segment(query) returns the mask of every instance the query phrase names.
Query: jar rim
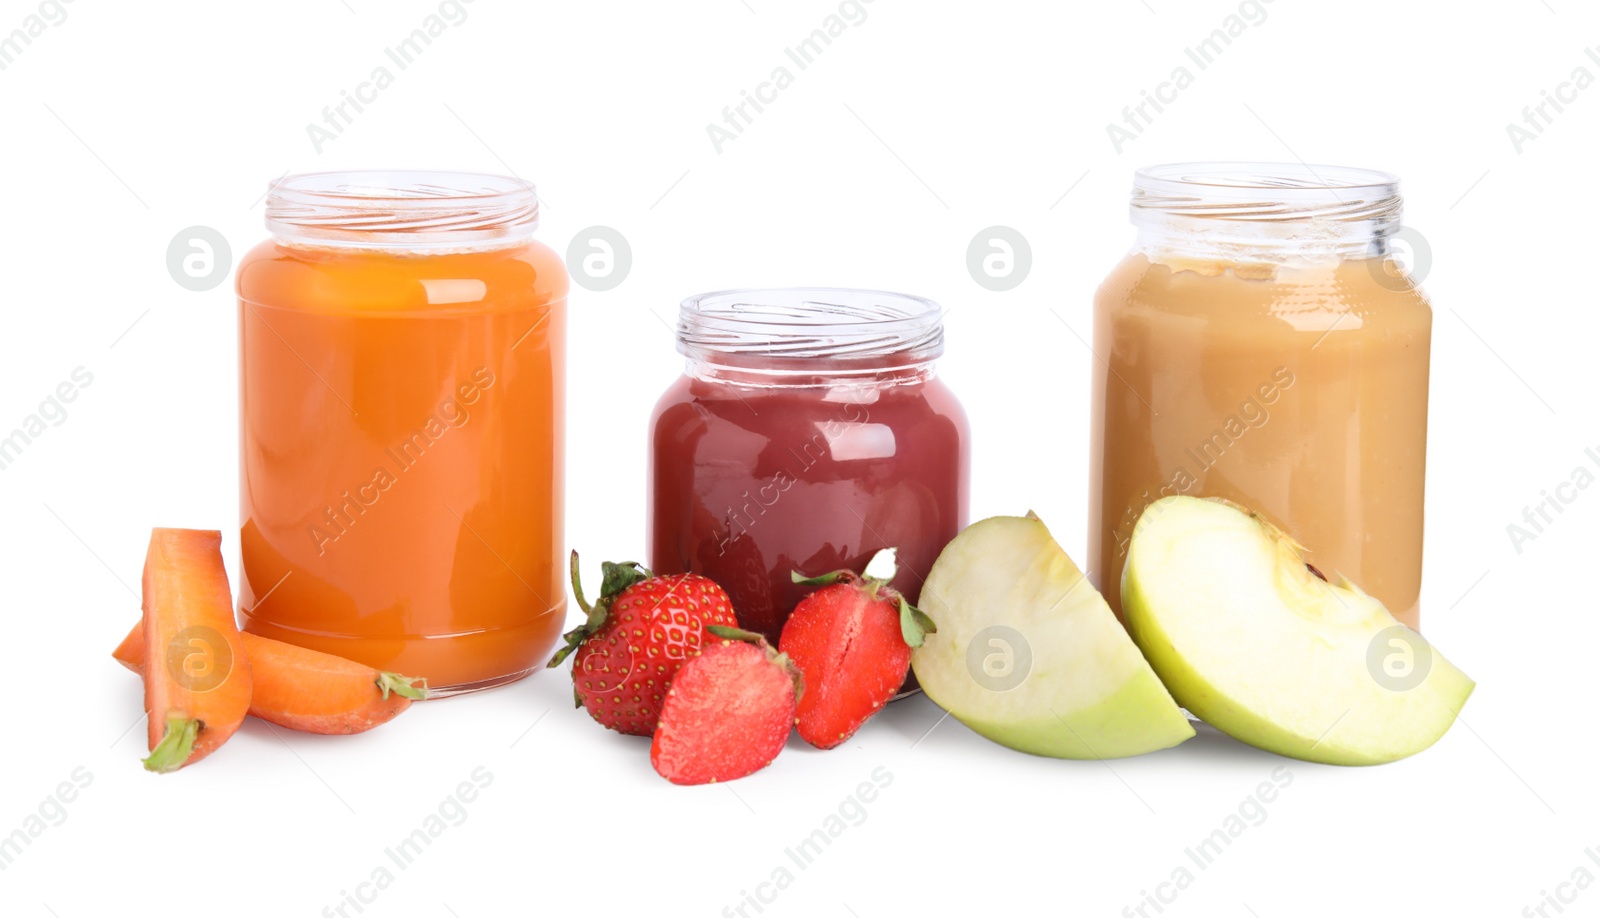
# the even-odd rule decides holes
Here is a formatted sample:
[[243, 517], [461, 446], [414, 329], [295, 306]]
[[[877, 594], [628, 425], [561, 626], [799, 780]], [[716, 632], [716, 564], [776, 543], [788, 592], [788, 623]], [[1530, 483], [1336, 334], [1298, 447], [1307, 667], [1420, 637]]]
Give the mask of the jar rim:
[[1144, 167], [1135, 171], [1130, 208], [1130, 220], [1140, 227], [1167, 220], [1192, 228], [1206, 222], [1281, 224], [1348, 224], [1365, 235], [1386, 235], [1399, 229], [1402, 205], [1398, 176], [1380, 170], [1321, 164], [1217, 161], [1174, 163]]
[[814, 368], [818, 360], [867, 367], [886, 364], [901, 365], [927, 362], [943, 354], [943, 307], [929, 298], [882, 290], [816, 286], [783, 288], [740, 288], [697, 294], [681, 301], [677, 329], [678, 350], [692, 360], [772, 370]]
[[284, 176], [268, 184], [265, 224], [273, 235], [290, 242], [360, 248], [407, 249], [512, 245], [530, 237], [537, 228], [540, 208], [535, 185], [519, 178], [483, 173], [436, 170], [357, 170], [302, 173]]

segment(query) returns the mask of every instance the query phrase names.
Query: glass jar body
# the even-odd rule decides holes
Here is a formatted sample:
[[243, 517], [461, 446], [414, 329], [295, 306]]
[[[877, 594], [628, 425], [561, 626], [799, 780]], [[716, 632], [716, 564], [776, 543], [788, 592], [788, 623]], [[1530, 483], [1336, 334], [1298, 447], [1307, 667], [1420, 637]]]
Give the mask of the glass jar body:
[[529, 238], [496, 247], [400, 250], [264, 242], [238, 267], [242, 564], [239, 611], [246, 630], [346, 657], [383, 669], [427, 678], [437, 695], [511, 682], [542, 662], [561, 632], [565, 607], [562, 519], [566, 273], [557, 254]]
[[926, 365], [829, 379], [824, 366], [790, 379], [722, 372], [694, 364], [659, 400], [650, 425], [649, 550], [652, 569], [662, 573], [695, 572], [716, 580], [729, 594], [741, 624], [776, 643], [789, 613], [810, 588], [793, 584], [791, 571], [813, 575], [844, 569], [860, 571], [878, 550], [896, 547], [899, 566], [893, 585], [914, 602], [932, 563], [967, 522], [969, 439], [967, 419], [953, 392]]
[[1419, 619], [1431, 309], [1427, 299], [1380, 246], [1364, 252], [1309, 252], [1279, 245], [1259, 259], [1243, 251], [1218, 252], [1198, 243], [1142, 240], [1101, 285], [1095, 298], [1093, 400], [1089, 551], [1095, 583], [1120, 612], [1119, 587], [1131, 529], [1148, 504], [1172, 494], [1227, 498], [1259, 511], [1310, 549], [1310, 561], [1330, 576], [1342, 574], [1382, 601], [1397, 618], [1415, 628]]

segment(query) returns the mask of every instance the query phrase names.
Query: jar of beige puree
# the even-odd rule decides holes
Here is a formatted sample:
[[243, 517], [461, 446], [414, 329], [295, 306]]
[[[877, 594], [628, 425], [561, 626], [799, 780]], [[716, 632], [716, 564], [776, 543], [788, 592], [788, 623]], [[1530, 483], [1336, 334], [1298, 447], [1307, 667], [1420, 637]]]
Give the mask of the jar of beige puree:
[[1229, 163], [1161, 165], [1136, 172], [1131, 207], [1136, 243], [1100, 287], [1095, 302], [1095, 362], [1089, 569], [1115, 609], [1120, 607], [1118, 586], [1132, 527], [1147, 504], [1170, 494], [1225, 497], [1259, 511], [1310, 549], [1310, 561], [1329, 576], [1340, 573], [1383, 602], [1405, 624], [1418, 627], [1431, 314], [1429, 300], [1392, 255], [1402, 216], [1398, 179], [1387, 173], [1328, 166]]

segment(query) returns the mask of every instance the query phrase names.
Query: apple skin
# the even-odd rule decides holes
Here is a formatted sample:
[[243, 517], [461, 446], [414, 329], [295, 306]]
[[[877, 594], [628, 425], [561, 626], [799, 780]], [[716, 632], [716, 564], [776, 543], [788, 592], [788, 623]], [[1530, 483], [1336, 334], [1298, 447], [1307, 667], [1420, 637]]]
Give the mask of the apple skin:
[[970, 714], [956, 718], [977, 733], [1001, 745], [1025, 753], [1054, 758], [1092, 760], [1131, 757], [1175, 746], [1194, 736], [1194, 730], [1157, 678], [1133, 679], [1103, 701], [1077, 711], [1019, 722], [1003, 723]]
[[[1037, 755], [1073, 759], [1109, 759], [1142, 754], [1177, 745], [1195, 735], [1193, 729], [1096, 590], [1036, 517], [994, 517], [971, 525], [948, 545], [928, 575], [919, 604], [939, 626], [913, 654], [912, 666], [926, 695], [976, 732], [1008, 748]], [[1012, 628], [1024, 638], [1032, 661], [1021, 681], [1000, 691], [979, 682], [971, 667], [971, 644], [993, 625]]]
[[[1447, 732], [1476, 684], [1419, 636], [1396, 621], [1380, 603], [1346, 580], [1327, 584], [1306, 569], [1303, 548], [1250, 510], [1219, 500], [1172, 495], [1150, 505], [1135, 526], [1122, 579], [1123, 610], [1131, 635], [1177, 702], [1204, 721], [1240, 741], [1288, 757], [1325, 764], [1370, 765], [1396, 761], [1428, 748]], [[1430, 668], [1421, 682], [1400, 692], [1382, 686], [1369, 670], [1367, 651], [1380, 634], [1394, 628], [1430, 659]], [[1315, 608], [1295, 618], [1286, 605], [1284, 620], [1262, 619], [1250, 612], [1252, 595], [1239, 593], [1239, 584], [1254, 577], [1277, 578], [1271, 589]], [[1165, 582], [1175, 558], [1185, 551], [1242, 559], [1235, 571], [1211, 572], [1176, 585]], [[1186, 545], [1165, 544], [1160, 535], [1176, 525], [1193, 528]]]

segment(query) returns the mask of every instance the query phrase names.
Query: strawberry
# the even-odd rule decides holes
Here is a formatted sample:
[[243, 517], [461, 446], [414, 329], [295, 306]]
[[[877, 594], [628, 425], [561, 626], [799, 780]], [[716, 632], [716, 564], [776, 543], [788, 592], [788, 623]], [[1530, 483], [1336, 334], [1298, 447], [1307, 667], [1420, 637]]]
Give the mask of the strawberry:
[[578, 554], [571, 553], [571, 577], [576, 601], [588, 616], [584, 624], [563, 635], [565, 643], [547, 665], [554, 668], [576, 650], [572, 671], [575, 700], [601, 725], [630, 735], [651, 735], [655, 730], [669, 683], [686, 661], [698, 655], [709, 640], [706, 625], [734, 625], [736, 621], [729, 598], [714, 581], [692, 573], [658, 577], [634, 562], [604, 563], [602, 593], [592, 607], [585, 600], [579, 579]]
[[759, 634], [715, 625], [707, 629], [715, 636], [728, 639], [710, 646], [682, 666], [668, 691], [651, 745], [651, 762], [657, 772], [675, 784], [693, 785], [732, 780], [754, 773], [772, 762], [785, 746], [794, 721], [797, 701], [805, 693], [801, 674], [784, 655], [776, 652]]
[[[795, 583], [823, 586], [800, 601], [781, 632], [780, 647], [802, 671], [809, 690], [798, 706], [797, 728], [802, 738], [817, 748], [828, 749], [843, 743], [898, 692], [906, 678], [913, 648], [922, 645], [924, 633], [936, 631], [934, 623], [888, 584], [894, 575], [893, 548], [874, 556], [864, 577], [846, 570], [806, 579], [798, 572], [791, 575]], [[881, 566], [888, 571], [879, 576], [874, 571]]]

